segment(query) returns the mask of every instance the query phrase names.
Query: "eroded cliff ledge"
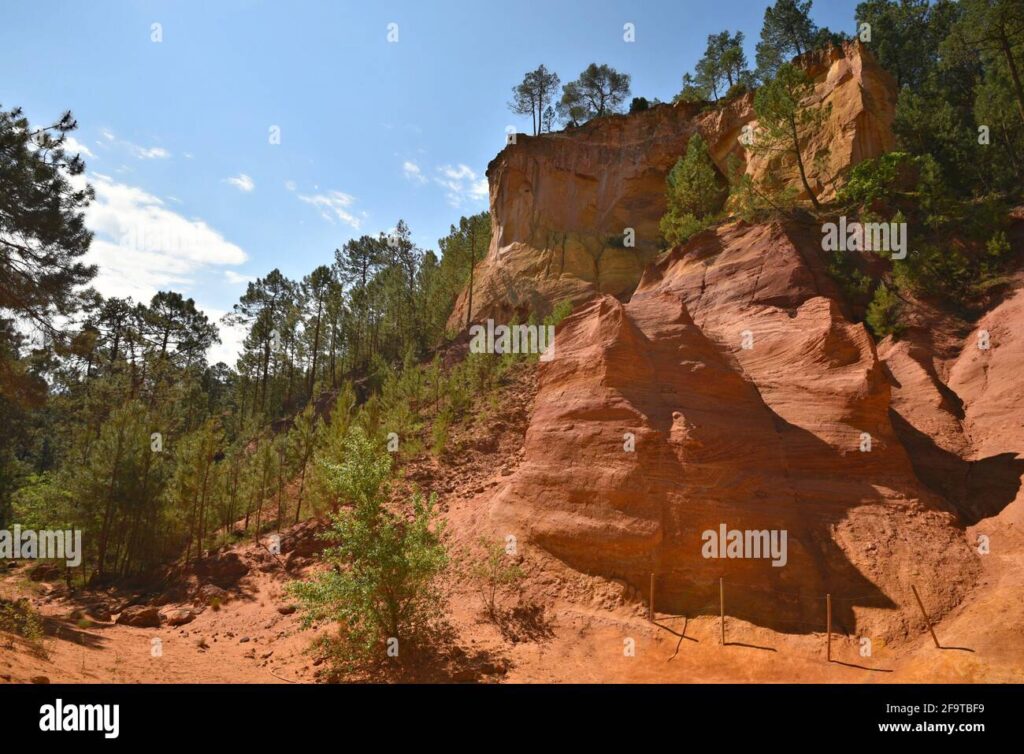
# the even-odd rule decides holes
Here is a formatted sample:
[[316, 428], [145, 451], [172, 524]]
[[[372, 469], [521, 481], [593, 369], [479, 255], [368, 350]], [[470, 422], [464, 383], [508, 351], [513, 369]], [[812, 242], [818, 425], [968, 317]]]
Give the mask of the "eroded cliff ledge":
[[[490, 317], [501, 320], [566, 299], [578, 302], [598, 292], [627, 299], [636, 286], [646, 265], [662, 250], [658, 223], [665, 210], [665, 177], [696, 131], [708, 141], [713, 159], [724, 175], [729, 155], [735, 155], [756, 179], [770, 172], [801, 191], [793, 160], [751, 156], [740, 142], [743, 126], [756, 123], [751, 93], [708, 110], [692, 104], [660, 105], [641, 113], [600, 118], [575, 129], [534, 137], [519, 134], [516, 144], [507, 146], [487, 167], [494, 234], [486, 257], [476, 269], [471, 319], [478, 321]], [[815, 154], [827, 146], [830, 160], [811, 169], [810, 181], [818, 194], [827, 199], [852, 165], [893, 148], [891, 128], [895, 107], [895, 83], [858, 42], [805, 56], [801, 63], [815, 80], [815, 93], [808, 105], [830, 104], [832, 114], [824, 130], [804, 135], [807, 154]], [[457, 302], [449, 324], [457, 330], [466, 322], [467, 297], [465, 291]], [[626, 228], [635, 231], [635, 247], [623, 246]]]

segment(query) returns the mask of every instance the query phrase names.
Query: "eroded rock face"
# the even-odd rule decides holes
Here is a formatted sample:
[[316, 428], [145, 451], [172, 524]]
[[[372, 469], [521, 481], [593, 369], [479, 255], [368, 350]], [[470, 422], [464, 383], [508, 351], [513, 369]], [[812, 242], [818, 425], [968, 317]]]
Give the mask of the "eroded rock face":
[[[920, 483], [890, 419], [892, 393], [889, 379], [865, 328], [846, 319], [811, 244], [814, 236], [799, 227], [732, 225], [702, 234], [649, 269], [628, 304], [604, 294], [576, 311], [559, 327], [555, 359], [541, 365], [538, 394], [521, 467], [491, 502], [491, 518], [497, 530], [515, 533], [580, 570], [627, 581], [646, 594], [651, 573], [657, 573], [657, 608], [677, 612], [717, 612], [718, 578], [727, 581], [728, 612], [783, 631], [808, 631], [821, 622], [824, 594], [832, 593], [834, 619], [848, 630], [869, 626], [880, 635], [899, 635], [918, 622], [911, 584], [927, 595], [930, 609], [940, 613], [954, 605], [977, 576], [977, 561], [950, 506]], [[704, 532], [729, 529], [787, 531], [788, 550], [784, 567], [763, 558], [704, 558]]]
[[[1024, 412], [1024, 380], [1020, 379], [1024, 359], [1024, 276], [1018, 274], [1013, 285], [1016, 291], [972, 325], [956, 328], [939, 324], [925, 329], [922, 322], [913, 322], [914, 327], [901, 340], [885, 339], [878, 350], [892, 379], [894, 420], [901, 440], [910, 453], [919, 478], [932, 489], [954, 503], [968, 525], [998, 516], [1006, 524], [1024, 525]], [[1018, 231], [1024, 231], [1024, 222], [1018, 221]]]
[[[665, 210], [665, 178], [694, 133], [700, 132], [708, 143], [713, 160], [724, 175], [731, 154], [758, 180], [769, 173], [803, 193], [793, 158], [764, 158], [751, 155], [739, 140], [746, 124], [756, 128], [752, 94], [705, 111], [691, 104], [662, 105], [634, 115], [604, 117], [578, 128], [536, 137], [518, 135], [516, 144], [506, 147], [488, 166], [493, 235], [486, 258], [476, 267], [472, 320], [503, 319], [562, 300], [581, 301], [598, 292], [625, 299], [632, 293], [644, 269], [662, 248], [658, 224]], [[858, 42], [807, 56], [801, 63], [815, 80], [814, 105], [829, 103], [832, 115], [823, 129], [805, 137], [805, 152], [812, 156], [827, 147], [830, 155], [823, 163], [809, 166], [809, 180], [818, 195], [828, 199], [852, 165], [893, 148], [891, 129], [895, 108], [895, 83]], [[464, 291], [457, 303], [449, 324], [457, 329], [466, 323], [468, 299]], [[626, 245], [626, 229], [633, 229], [634, 246]]]

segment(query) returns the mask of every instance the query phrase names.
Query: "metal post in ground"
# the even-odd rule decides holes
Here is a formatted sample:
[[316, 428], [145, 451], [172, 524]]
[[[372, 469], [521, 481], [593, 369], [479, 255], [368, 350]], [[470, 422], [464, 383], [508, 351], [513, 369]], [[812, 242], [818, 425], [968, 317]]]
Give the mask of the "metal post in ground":
[[921, 599], [914, 585], [911, 585], [912, 590], [932, 637], [935, 644], [936, 648], [941, 648], [941, 646], [934, 631], [932, 624]]

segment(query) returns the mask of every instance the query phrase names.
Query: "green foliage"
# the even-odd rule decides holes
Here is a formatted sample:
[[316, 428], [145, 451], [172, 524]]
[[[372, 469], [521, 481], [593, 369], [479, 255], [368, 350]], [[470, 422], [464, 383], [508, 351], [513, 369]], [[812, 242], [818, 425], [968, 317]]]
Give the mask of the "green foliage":
[[858, 25], [864, 23], [870, 24], [871, 36], [868, 46], [880, 64], [896, 77], [897, 88], [919, 89], [926, 83], [931, 72], [939, 62], [938, 46], [948, 33], [947, 14], [942, 7], [946, 0], [934, 4], [926, 0], [866, 0], [857, 6], [855, 16]]
[[45, 657], [47, 653], [43, 641], [45, 635], [41, 616], [32, 607], [28, 599], [23, 598], [13, 602], [6, 600], [0, 599], [0, 631], [10, 633], [24, 638], [32, 647], [36, 654]]
[[703, 84], [691, 73], [685, 73], [682, 80], [682, 88], [680, 92], [674, 99], [675, 102], [681, 102], [697, 104], [706, 102], [711, 96], [711, 92], [709, 88]]
[[861, 305], [865, 303], [871, 291], [872, 280], [857, 264], [857, 256], [853, 253], [841, 251], [828, 252], [826, 259], [826, 269], [832, 279], [836, 281], [847, 300], [856, 305]]
[[574, 307], [572, 301], [568, 300], [563, 300], [555, 305], [549, 315], [543, 319], [543, 325], [557, 326], [572, 313]]
[[898, 335], [904, 330], [900, 318], [902, 307], [902, 302], [895, 292], [882, 282], [876, 289], [873, 297], [867, 309], [865, 320], [866, 324], [875, 336], [880, 339], [890, 335]]
[[629, 114], [646, 111], [650, 109], [650, 102], [644, 97], [634, 97], [631, 102], [629, 108]]
[[984, 264], [987, 265], [987, 269], [992, 270], [999, 268], [1011, 258], [1012, 249], [1006, 234], [1004, 231], [997, 231], [986, 244], [986, 259]]
[[739, 84], [752, 82], [752, 75], [747, 68], [747, 62], [743, 47], [744, 35], [742, 31], [731, 34], [727, 31], [708, 35], [705, 53], [696, 66], [693, 82], [702, 92], [710, 92], [716, 101], [720, 89], [724, 88], [729, 91]]
[[607, 65], [591, 63], [580, 75], [578, 79], [563, 86], [562, 98], [559, 103], [559, 112], [564, 120], [574, 125], [591, 119], [620, 111], [621, 106], [630, 93], [630, 75], [619, 72]]
[[682, 243], [691, 236], [707, 227], [723, 206], [727, 192], [722, 179], [711, 159], [707, 144], [700, 134], [694, 134], [688, 143], [686, 155], [678, 160], [666, 178], [666, 212], [660, 222], [660, 231], [665, 240], [673, 246]]
[[88, 250], [93, 235], [85, 228], [84, 212], [94, 195], [92, 187], [76, 188], [70, 179], [84, 172], [85, 166], [80, 156], [66, 152], [66, 140], [78, 124], [69, 111], [52, 125], [33, 128], [19, 107], [8, 111], [0, 109], [0, 186], [2, 190], [2, 210], [0, 214], [0, 315], [14, 314], [28, 319], [54, 337], [62, 337], [61, 329], [53, 326], [54, 316], [73, 314], [83, 302], [77, 291], [96, 274], [96, 268], [82, 263], [81, 258]]
[[448, 317], [458, 295], [465, 291], [467, 316], [465, 326], [469, 327], [475, 292], [474, 268], [486, 255], [492, 235], [490, 213], [484, 212], [473, 216], [461, 218], [458, 226], [450, 226], [449, 235], [439, 240], [438, 244], [442, 254], [439, 270], [429, 299], [433, 305], [427, 312], [434, 332], [443, 332]]
[[760, 39], [756, 47], [756, 58], [758, 78], [765, 80], [775, 76], [782, 65], [786, 64], [789, 58], [795, 55], [801, 55], [813, 48], [818, 29], [810, 18], [811, 0], [776, 0], [775, 4], [766, 8]]
[[453, 409], [449, 406], [447, 406], [437, 413], [434, 419], [431, 430], [432, 443], [431, 444], [431, 452], [437, 457], [441, 457], [445, 451], [447, 445], [450, 426], [453, 418]]
[[435, 626], [442, 603], [437, 581], [449, 561], [443, 541], [443, 524], [436, 516], [433, 499], [414, 494], [407, 511], [399, 515], [386, 507], [391, 458], [358, 427], [352, 427], [341, 459], [322, 459], [332, 474], [333, 490], [338, 499], [348, 506], [333, 514], [326, 537], [336, 545], [325, 551], [325, 560], [335, 567], [307, 581], [293, 583], [288, 590], [302, 605], [305, 625], [325, 619], [338, 622], [338, 639], [330, 645], [332, 659], [338, 672], [349, 672], [382, 662], [387, 640], [396, 639], [401, 652], [421, 641]]
[[553, 117], [546, 117], [546, 113], [551, 112], [560, 79], [557, 73], [551, 72], [542, 64], [536, 69], [525, 74], [523, 81], [513, 88], [513, 97], [508, 106], [516, 114], [530, 114], [533, 122], [533, 134], [537, 135], [550, 130], [553, 123]]
[[727, 170], [729, 181], [729, 208], [736, 217], [746, 222], [757, 222], [774, 215], [791, 211], [796, 205], [797, 191], [793, 188], [781, 185], [771, 172], [761, 180], [756, 182], [753, 177], [745, 172], [743, 164], [732, 154], [727, 160]]
[[484, 604], [486, 614], [493, 620], [497, 620], [500, 613], [500, 602], [503, 596], [516, 592], [520, 589], [525, 574], [514, 558], [507, 553], [501, 542], [492, 542], [482, 536], [478, 541], [483, 554], [470, 564], [469, 574], [476, 583]]
[[801, 136], [820, 129], [829, 117], [830, 105], [809, 106], [803, 104], [813, 92], [813, 83], [805, 71], [791, 64], [784, 64], [779, 66], [775, 77], [760, 88], [755, 96], [755, 108], [758, 118], [758, 126], [756, 136], [751, 148], [755, 153], [769, 156], [790, 155], [795, 159], [803, 186], [810, 200], [817, 210], [820, 206], [814, 190], [808, 180], [806, 166], [808, 156], [819, 161], [823, 155], [804, 155], [800, 141]]

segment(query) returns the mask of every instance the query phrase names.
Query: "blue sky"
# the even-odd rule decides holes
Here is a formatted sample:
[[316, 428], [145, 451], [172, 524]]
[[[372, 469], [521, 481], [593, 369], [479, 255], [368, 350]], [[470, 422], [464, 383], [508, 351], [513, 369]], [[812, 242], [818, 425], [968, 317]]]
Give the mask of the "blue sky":
[[[98, 237], [91, 253], [102, 269], [96, 285], [103, 293], [146, 299], [161, 288], [190, 294], [215, 318], [232, 308], [247, 280], [277, 267], [296, 279], [331, 259], [333, 250], [353, 236], [387, 230], [403, 217], [420, 246], [432, 249], [460, 215], [486, 210], [485, 166], [504, 145], [506, 125], [529, 131], [530, 121], [507, 111], [510, 88], [541, 61], [568, 82], [590, 62], [606, 63], [631, 75], [633, 94], [670, 100], [704, 49], [707, 34], [725, 29], [745, 31], [750, 61], [768, 0], [680, 0], [664, 1], [563, 0], [370, 2], [237, 0], [156, 2], [55, 2], [42, 20], [36, 1], [4, 0], [0, 33], [0, 107], [22, 106], [34, 123], [54, 119], [70, 108], [80, 123], [76, 137], [99, 197], [88, 218]], [[818, 24], [851, 31], [856, 0], [817, 0], [812, 13]], [[238, 333], [223, 332], [225, 343], [210, 356], [231, 361]], [[635, 24], [636, 42], [623, 41], [625, 23]], [[389, 24], [397, 24], [397, 42], [388, 42]], [[273, 127], [279, 128], [280, 144], [270, 143]]]

